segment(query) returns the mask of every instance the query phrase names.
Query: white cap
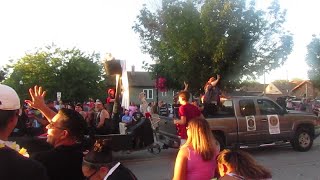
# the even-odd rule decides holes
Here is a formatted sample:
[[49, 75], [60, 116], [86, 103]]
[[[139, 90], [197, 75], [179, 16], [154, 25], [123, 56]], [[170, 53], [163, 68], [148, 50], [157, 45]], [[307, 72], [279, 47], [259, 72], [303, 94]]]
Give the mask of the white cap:
[[98, 98], [95, 103], [96, 104], [102, 104], [102, 103]]
[[20, 101], [19, 97], [16, 92], [15, 90], [10, 87], [6, 85], [0, 84], [0, 109], [3, 110], [15, 110], [20, 109]]

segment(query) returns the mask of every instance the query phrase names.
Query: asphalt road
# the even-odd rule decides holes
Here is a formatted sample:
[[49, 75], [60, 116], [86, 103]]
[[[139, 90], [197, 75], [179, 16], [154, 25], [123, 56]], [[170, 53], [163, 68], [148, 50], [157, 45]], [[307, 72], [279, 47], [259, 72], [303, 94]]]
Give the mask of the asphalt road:
[[[317, 138], [314, 142], [314, 144], [311, 150], [307, 152], [297, 152], [292, 149], [290, 145], [281, 146], [272, 146], [260, 148], [246, 149], [245, 150], [251, 153], [255, 158], [260, 163], [271, 170], [273, 175], [273, 180], [320, 180], [320, 138]], [[168, 180], [172, 178], [175, 158], [178, 151], [177, 149], [168, 149], [160, 151], [162, 152], [157, 155], [152, 154], [145, 150], [134, 152], [127, 154], [124, 152], [115, 153], [115, 158], [123, 163], [133, 171], [140, 180]]]

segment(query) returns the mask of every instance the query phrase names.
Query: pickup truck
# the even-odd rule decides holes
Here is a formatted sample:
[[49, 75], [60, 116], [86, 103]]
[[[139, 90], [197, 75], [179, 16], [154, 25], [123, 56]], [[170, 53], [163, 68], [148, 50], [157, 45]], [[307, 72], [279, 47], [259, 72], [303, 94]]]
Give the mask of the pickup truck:
[[[269, 98], [264, 96], [240, 96], [238, 97], [233, 97], [222, 102], [222, 106], [216, 114], [206, 118], [214, 135], [220, 144], [221, 148], [238, 148], [242, 146], [255, 147], [265, 144], [281, 144], [290, 142], [295, 151], [307, 151], [312, 147], [314, 138], [320, 135], [320, 119], [313, 114], [304, 112], [287, 110], [283, 108], [275, 102]], [[180, 144], [180, 138], [177, 134], [176, 127], [173, 123], [173, 118], [164, 117], [160, 116], [159, 126], [157, 132], [157, 137], [160, 142], [164, 143], [165, 147], [179, 148]]]

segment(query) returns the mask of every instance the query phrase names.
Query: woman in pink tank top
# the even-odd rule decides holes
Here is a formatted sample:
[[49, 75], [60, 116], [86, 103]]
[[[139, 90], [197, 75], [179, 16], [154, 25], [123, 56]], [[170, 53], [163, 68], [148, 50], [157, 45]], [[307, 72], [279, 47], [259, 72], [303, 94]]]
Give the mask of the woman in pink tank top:
[[180, 149], [176, 159], [174, 171], [174, 175], [173, 180], [209, 180], [215, 177], [215, 171], [217, 167], [216, 157], [218, 154], [220, 149], [216, 140], [213, 136], [210, 129], [208, 122], [204, 119], [199, 118], [195, 118], [190, 120], [188, 124], [187, 131], [188, 138], [186, 142]]

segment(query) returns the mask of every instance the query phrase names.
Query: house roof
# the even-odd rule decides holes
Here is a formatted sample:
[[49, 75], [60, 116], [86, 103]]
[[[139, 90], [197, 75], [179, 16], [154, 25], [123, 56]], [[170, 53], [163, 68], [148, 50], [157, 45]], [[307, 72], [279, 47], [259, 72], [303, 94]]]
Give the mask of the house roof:
[[263, 92], [265, 87], [269, 84], [264, 84], [266, 85], [262, 84], [256, 83], [254, 84], [249, 84], [245, 86], [241, 87], [242, 92], [243, 91], [250, 92]]
[[295, 84], [297, 85], [293, 87], [292, 91], [296, 90], [297, 89], [302, 86], [302, 85], [306, 83], [310, 83], [310, 81], [309, 80], [305, 80], [303, 81], [298, 84]]
[[139, 72], [135, 71], [135, 72], [128, 71], [128, 76], [129, 86], [140, 87], [151, 87], [155, 85], [155, 81], [153, 80], [152, 79], [151, 74], [148, 72]]
[[296, 85], [295, 83], [285, 81], [281, 82], [283, 81], [275, 81], [277, 82], [272, 82], [273, 85], [276, 86], [281, 93], [287, 93], [287, 90], [291, 91]]
[[[154, 80], [152, 80], [151, 74], [148, 72], [138, 72], [136, 71], [132, 73], [131, 71], [127, 71], [129, 86], [132, 87], [152, 87], [155, 85]], [[106, 79], [107, 83], [106, 83], [108, 87], [112, 87], [115, 86], [116, 82], [116, 80], [115, 76], [107, 76]]]

